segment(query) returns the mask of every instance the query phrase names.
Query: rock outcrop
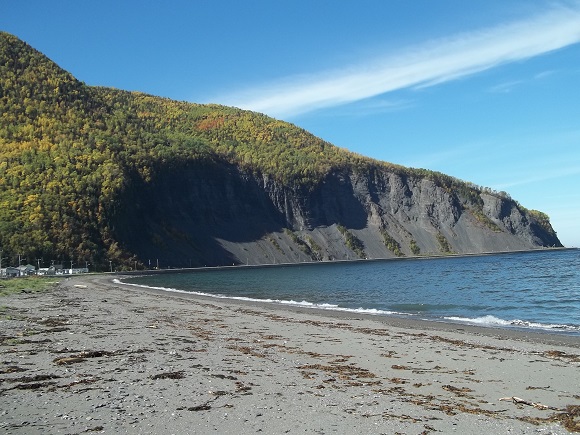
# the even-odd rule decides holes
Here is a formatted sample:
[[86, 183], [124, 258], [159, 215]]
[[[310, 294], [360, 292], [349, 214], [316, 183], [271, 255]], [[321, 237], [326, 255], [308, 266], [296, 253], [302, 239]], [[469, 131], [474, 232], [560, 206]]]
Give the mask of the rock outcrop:
[[332, 172], [314, 187], [289, 188], [268, 177], [246, 173], [232, 165], [213, 162], [164, 172], [149, 184], [136, 183], [133, 190], [129, 189], [123, 201], [135, 205], [118, 218], [117, 238], [144, 263], [160, 260], [160, 267], [176, 267], [242, 264], [265, 264], [421, 255], [434, 255], [523, 250], [561, 245], [551, 227], [546, 229], [536, 221], [533, 215], [508, 197], [482, 192], [475, 199], [450, 191], [428, 178], [414, 177], [379, 168], [366, 172], [347, 170]]
[[0, 31], [0, 227], [0, 246], [14, 263], [23, 254], [29, 258], [93, 265], [95, 270], [123, 269], [243, 264], [261, 264], [420, 255], [509, 251], [561, 245], [546, 215], [523, 208], [508, 197], [432, 171], [407, 168], [357, 155], [335, 146], [294, 125], [258, 113], [217, 105], [180, 102], [139, 93], [85, 85], [39, 52], [12, 35]]

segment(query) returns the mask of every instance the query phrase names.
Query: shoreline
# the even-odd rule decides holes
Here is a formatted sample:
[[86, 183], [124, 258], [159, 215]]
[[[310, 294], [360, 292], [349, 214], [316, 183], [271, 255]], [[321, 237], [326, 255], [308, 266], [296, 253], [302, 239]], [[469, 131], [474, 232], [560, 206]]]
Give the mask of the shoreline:
[[359, 259], [336, 260], [326, 261], [315, 261], [291, 263], [239, 264], [215, 266], [204, 266], [184, 268], [150, 269], [108, 272], [97, 272], [98, 274], [113, 275], [134, 275], [155, 274], [178, 273], [201, 272], [219, 270], [229, 270], [241, 268], [259, 268], [286, 267], [324, 265], [367, 262], [380, 262], [426, 260], [431, 260], [472, 257], [496, 256], [515, 254], [531, 254], [543, 252], [559, 251], [575, 251], [580, 249], [576, 247], [544, 247], [521, 250], [485, 252], [478, 253], [444, 254], [420, 255], [414, 256], [381, 258]]
[[580, 386], [577, 375], [580, 367], [580, 340], [558, 335], [532, 333], [317, 310], [162, 291], [112, 282], [114, 275], [71, 276], [50, 292], [13, 294], [1, 299], [0, 324], [2, 342], [0, 348], [0, 430], [7, 434], [74, 433], [252, 433], [437, 433], [544, 433], [563, 434], [580, 429]]
[[513, 326], [509, 327], [476, 325], [468, 322], [441, 321], [394, 314], [376, 314], [346, 310], [295, 305], [266, 300], [248, 299], [197, 293], [180, 290], [157, 288], [122, 281], [124, 274], [117, 274], [117, 277], [109, 276], [113, 284], [128, 287], [138, 288], [142, 291], [158, 295], [173, 295], [187, 299], [200, 299], [208, 302], [219, 301], [246, 306], [256, 306], [260, 308], [300, 313], [311, 313], [317, 316], [339, 319], [354, 319], [374, 321], [390, 326], [412, 329], [455, 332], [464, 331], [470, 334], [511, 339], [520, 339], [532, 341], [539, 343], [580, 347], [580, 333], [545, 329], [537, 329]]

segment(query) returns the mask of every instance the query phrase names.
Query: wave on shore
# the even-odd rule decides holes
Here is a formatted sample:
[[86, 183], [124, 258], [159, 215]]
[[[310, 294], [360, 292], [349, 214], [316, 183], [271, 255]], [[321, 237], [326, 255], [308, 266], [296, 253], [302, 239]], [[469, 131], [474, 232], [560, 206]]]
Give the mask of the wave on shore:
[[526, 328], [554, 331], [573, 332], [580, 332], [580, 327], [575, 325], [555, 324], [545, 324], [536, 322], [532, 322], [518, 319], [508, 320], [503, 319], [490, 315], [473, 318], [468, 318], [453, 316], [447, 316], [443, 319], [453, 322], [458, 322], [472, 324], [480, 326], [497, 327], [509, 327]]
[[[368, 308], [345, 308], [335, 304], [323, 303], [315, 303], [304, 300], [302, 301], [286, 300], [263, 298], [264, 299], [238, 296], [229, 296], [221, 294], [215, 294], [196, 291], [189, 291], [172, 288], [150, 286], [125, 282], [118, 279], [114, 279], [114, 283], [163, 291], [187, 294], [192, 294], [205, 297], [263, 303], [269, 303], [306, 308], [361, 314], [405, 317], [412, 317], [417, 318], [417, 314]], [[427, 317], [422, 314], [421, 320], [445, 322], [450, 323], [464, 323], [478, 326], [496, 328], [511, 328], [541, 330], [553, 332], [570, 333], [576, 333], [580, 332], [580, 326], [560, 324], [545, 324], [517, 319], [511, 320], [506, 320], [490, 315], [473, 318], [468, 318], [455, 316]]]

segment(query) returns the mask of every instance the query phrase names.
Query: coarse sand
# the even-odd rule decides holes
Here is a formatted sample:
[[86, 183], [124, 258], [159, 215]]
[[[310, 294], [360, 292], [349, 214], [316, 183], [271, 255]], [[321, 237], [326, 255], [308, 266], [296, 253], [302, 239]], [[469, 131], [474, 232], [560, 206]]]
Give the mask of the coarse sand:
[[0, 434], [78, 434], [82, 433], [133, 434], [306, 434], [428, 434], [434, 433], [483, 434], [563, 434], [580, 430], [580, 337], [444, 324], [243, 302], [147, 289], [114, 282], [114, 275], [90, 275], [68, 278], [49, 292], [15, 294], [0, 298]]

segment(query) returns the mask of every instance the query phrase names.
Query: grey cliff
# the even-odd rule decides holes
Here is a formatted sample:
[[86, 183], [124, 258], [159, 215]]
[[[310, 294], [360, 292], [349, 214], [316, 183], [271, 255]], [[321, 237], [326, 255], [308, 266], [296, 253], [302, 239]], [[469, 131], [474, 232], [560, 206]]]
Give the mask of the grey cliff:
[[234, 166], [215, 162], [180, 168], [167, 169], [150, 183], [136, 181], [131, 189], [127, 189], [125, 201], [134, 205], [120, 215], [116, 231], [120, 240], [145, 263], [159, 260], [162, 266], [178, 267], [243, 264], [270, 264], [315, 261], [391, 258], [398, 256], [458, 254], [524, 250], [561, 245], [554, 231], [541, 225], [531, 213], [509, 198], [478, 190], [475, 198], [440, 186], [429, 177], [414, 177], [379, 167], [366, 171], [338, 170], [328, 174], [320, 183], [310, 187], [291, 187], [259, 174], [246, 173]]

